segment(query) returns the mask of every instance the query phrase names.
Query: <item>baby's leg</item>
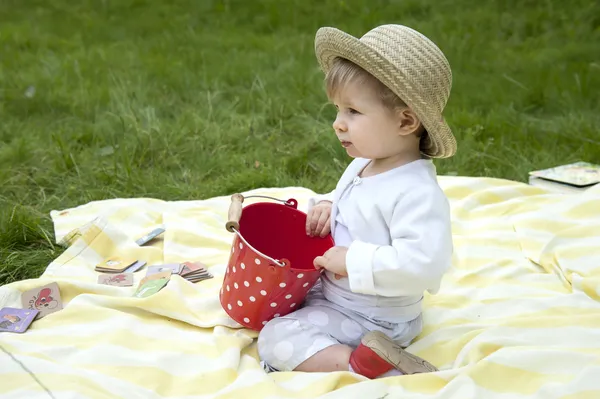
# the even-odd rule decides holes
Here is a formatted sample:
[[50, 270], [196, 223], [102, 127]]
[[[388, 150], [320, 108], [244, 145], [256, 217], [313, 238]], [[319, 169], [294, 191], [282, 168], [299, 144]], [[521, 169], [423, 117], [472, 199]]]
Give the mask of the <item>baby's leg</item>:
[[347, 345], [339, 344], [328, 347], [310, 357], [294, 369], [295, 371], [310, 372], [348, 371], [349, 367], [348, 367], [353, 349]]
[[307, 306], [283, 317], [273, 319], [261, 330], [258, 340], [258, 349], [260, 357], [270, 368], [280, 371], [348, 371], [350, 354], [360, 343], [360, 339], [368, 331], [364, 327], [337, 310], [324, 306]]
[[[407, 352], [389, 337], [394, 331], [382, 332], [380, 326], [376, 326], [361, 316], [352, 317], [336, 309], [332, 304], [312, 304], [288, 315], [271, 320], [260, 332], [258, 340], [259, 356], [269, 370], [282, 371], [324, 372], [333, 371], [352, 371], [371, 378], [435, 371], [435, 367], [423, 360]], [[403, 325], [403, 331], [398, 338], [408, 338], [414, 326], [420, 323], [416, 320]]]

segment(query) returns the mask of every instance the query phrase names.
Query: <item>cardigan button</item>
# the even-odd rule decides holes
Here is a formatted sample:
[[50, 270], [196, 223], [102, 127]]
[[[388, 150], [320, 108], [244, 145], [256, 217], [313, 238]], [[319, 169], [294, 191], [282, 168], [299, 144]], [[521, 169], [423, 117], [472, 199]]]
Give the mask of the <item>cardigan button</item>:
[[356, 176], [353, 180], [353, 185], [357, 185], [361, 183], [362, 181], [362, 179], [360, 177]]

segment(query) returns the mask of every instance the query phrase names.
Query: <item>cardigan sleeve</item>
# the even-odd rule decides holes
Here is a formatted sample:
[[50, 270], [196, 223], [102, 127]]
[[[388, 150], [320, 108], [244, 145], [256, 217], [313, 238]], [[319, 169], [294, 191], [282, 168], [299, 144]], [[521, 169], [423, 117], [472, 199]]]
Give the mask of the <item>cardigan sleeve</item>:
[[443, 275], [450, 266], [453, 250], [449, 204], [442, 191], [432, 185], [415, 186], [401, 198], [394, 207], [389, 224], [391, 245], [378, 245], [358, 240], [352, 242], [346, 256], [346, 263], [350, 289], [356, 293], [386, 296], [401, 296], [422, 295], [425, 290], [435, 293], [438, 291]]

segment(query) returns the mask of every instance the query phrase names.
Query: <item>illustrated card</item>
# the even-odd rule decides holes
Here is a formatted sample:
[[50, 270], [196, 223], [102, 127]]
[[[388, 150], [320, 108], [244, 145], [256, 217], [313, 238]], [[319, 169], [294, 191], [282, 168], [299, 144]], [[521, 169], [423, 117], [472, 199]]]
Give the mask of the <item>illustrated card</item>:
[[21, 297], [23, 308], [33, 310], [39, 311], [37, 318], [42, 318], [50, 314], [61, 310], [63, 306], [58, 285], [57, 283], [50, 283], [50, 284], [24, 292]]
[[147, 264], [147, 262], [145, 261], [139, 260], [127, 268], [124, 272], [127, 273], [133, 273], [137, 271]]
[[165, 229], [161, 227], [162, 228], [157, 228], [152, 231], [149, 233], [136, 240], [136, 243], [140, 246], [142, 246], [149, 242], [161, 234], [165, 232]]
[[202, 274], [190, 277], [186, 276], [185, 279], [193, 283], [199, 282], [208, 279], [212, 279], [213, 277], [211, 274], [206, 272]]
[[186, 262], [182, 263], [182, 269], [180, 273], [181, 276], [184, 277], [195, 272], [201, 272], [206, 271], [206, 267], [203, 263], [199, 262]]
[[140, 298], [144, 298], [154, 294], [161, 290], [168, 282], [170, 280], [166, 278], [160, 278], [146, 281], [140, 284], [138, 288], [134, 294], [134, 297]]
[[95, 267], [95, 271], [106, 272], [121, 273], [123, 272], [137, 261], [135, 258], [118, 256], [114, 256], [105, 259]]
[[171, 271], [169, 270], [145, 276], [140, 282], [139, 285], [140, 286], [149, 281], [161, 279], [165, 279], [170, 280], [171, 276]]
[[530, 175], [540, 178], [559, 182], [581, 187], [600, 183], [600, 166], [585, 162], [578, 162], [572, 164], [564, 165], [552, 168], [530, 172]]
[[158, 273], [168, 271], [172, 274], [179, 274], [182, 268], [182, 264], [176, 263], [172, 263], [174, 264], [166, 264], [149, 266], [146, 275], [147, 276]]
[[133, 285], [133, 273], [120, 273], [118, 274], [102, 274], [98, 276], [98, 283], [101, 284], [113, 286], [117, 286], [124, 287]]
[[27, 330], [39, 312], [37, 309], [21, 309], [6, 307], [0, 310], [0, 332], [7, 332], [22, 333]]

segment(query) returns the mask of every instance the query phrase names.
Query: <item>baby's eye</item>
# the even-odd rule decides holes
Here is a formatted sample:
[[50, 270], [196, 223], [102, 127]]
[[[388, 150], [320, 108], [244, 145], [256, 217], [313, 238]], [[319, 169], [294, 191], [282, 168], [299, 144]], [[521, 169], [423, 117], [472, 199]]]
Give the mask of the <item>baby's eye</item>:
[[360, 113], [356, 110], [352, 108], [348, 108], [348, 112], [351, 114], [358, 114]]

